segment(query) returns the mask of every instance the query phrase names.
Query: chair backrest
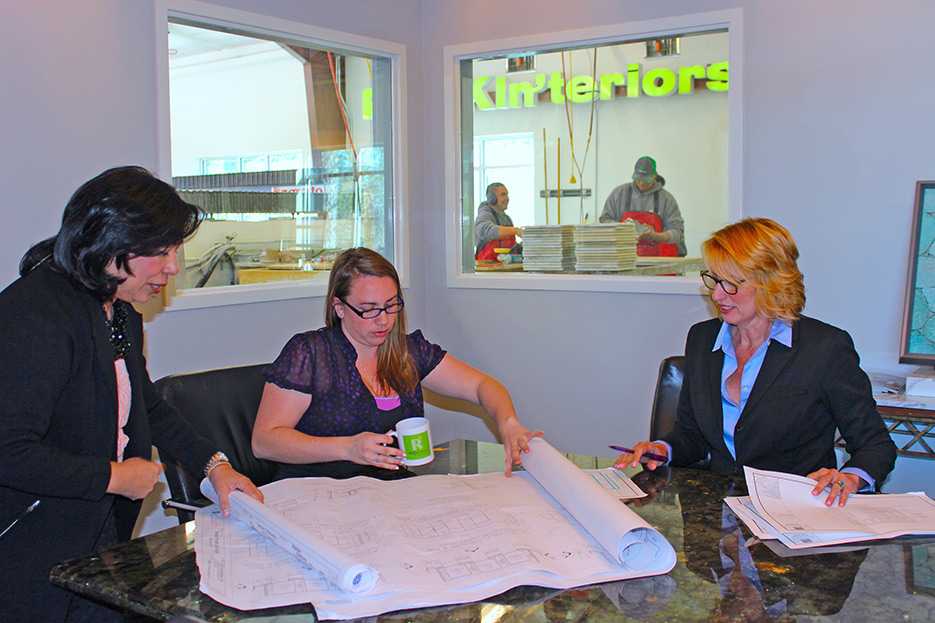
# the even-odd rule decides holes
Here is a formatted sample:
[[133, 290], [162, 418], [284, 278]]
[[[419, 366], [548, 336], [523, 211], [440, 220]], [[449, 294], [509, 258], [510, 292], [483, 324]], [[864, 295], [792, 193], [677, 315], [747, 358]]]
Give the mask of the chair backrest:
[[[166, 376], [154, 383], [165, 400], [178, 409], [183, 418], [198, 432], [215, 443], [218, 449], [229, 457], [235, 469], [249, 477], [258, 486], [272, 482], [276, 463], [254, 457], [251, 446], [252, 431], [265, 382], [264, 370], [268, 364], [257, 364]], [[166, 478], [174, 501], [199, 506], [205, 500], [198, 489], [202, 474], [193, 474], [176, 459], [160, 451], [160, 457], [166, 467]], [[180, 524], [193, 519], [193, 513], [178, 510]]]
[[654, 440], [671, 431], [675, 425], [677, 410], [684, 372], [684, 355], [666, 357], [660, 364], [651, 415], [649, 440]]

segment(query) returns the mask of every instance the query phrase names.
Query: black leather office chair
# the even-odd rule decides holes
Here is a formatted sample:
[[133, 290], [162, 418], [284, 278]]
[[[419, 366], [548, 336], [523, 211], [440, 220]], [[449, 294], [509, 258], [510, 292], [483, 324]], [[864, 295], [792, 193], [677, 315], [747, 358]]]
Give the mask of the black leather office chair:
[[657, 439], [669, 432], [674, 428], [680, 392], [683, 380], [684, 368], [684, 355], [666, 357], [660, 364], [654, 397], [651, 416], [649, 439]]
[[[684, 355], [666, 357], [660, 364], [652, 409], [650, 425], [650, 440], [655, 440], [671, 431], [675, 425], [678, 405], [684, 374]], [[696, 469], [706, 469], [710, 461], [710, 456], [689, 466]]]
[[[251, 436], [265, 381], [264, 370], [267, 363], [166, 376], [154, 383], [167, 401], [178, 409], [182, 416], [196, 431], [217, 444], [217, 448], [229, 457], [235, 469], [249, 477], [258, 486], [269, 483], [274, 477], [275, 462], [255, 458], [251, 448]], [[200, 494], [199, 485], [203, 475], [190, 473], [179, 461], [160, 450], [160, 457], [166, 468], [166, 475], [171, 495], [170, 501], [195, 506], [204, 506], [210, 502]], [[180, 524], [194, 519], [193, 512], [176, 508]]]

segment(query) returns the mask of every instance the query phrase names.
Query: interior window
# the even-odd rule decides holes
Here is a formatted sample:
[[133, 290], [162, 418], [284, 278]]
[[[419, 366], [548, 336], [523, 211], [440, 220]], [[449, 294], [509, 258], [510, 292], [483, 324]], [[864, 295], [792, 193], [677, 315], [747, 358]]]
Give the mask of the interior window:
[[[635, 261], [619, 269], [576, 268], [568, 264], [555, 272], [636, 275], [697, 275], [701, 267], [699, 244], [709, 233], [729, 222], [729, 32], [722, 26], [698, 32], [671, 33], [566, 47], [552, 47], [524, 52], [526, 71], [510, 71], [517, 55], [488, 53], [458, 58], [460, 83], [462, 274], [509, 268], [517, 272], [542, 272], [504, 254], [493, 260], [474, 260], [478, 242], [474, 227], [490, 181], [504, 183], [509, 191], [508, 209], [502, 212], [516, 227], [597, 224], [611, 212], [618, 223], [624, 213], [658, 210], [660, 225], [644, 224], [641, 216], [628, 216], [637, 238], [646, 227], [661, 228], [671, 208], [664, 197], [661, 208], [651, 200], [654, 190], [628, 198], [623, 185], [632, 185], [636, 162], [646, 155], [653, 160], [656, 184], [675, 201], [682, 224], [677, 241], [669, 247], [625, 241], [636, 246]], [[542, 248], [541, 229], [523, 238]], [[620, 207], [605, 213], [606, 202], [615, 192]], [[513, 249], [513, 254], [530, 256], [529, 244]]]
[[326, 278], [334, 257], [347, 247], [368, 246], [393, 260], [393, 137], [390, 83], [392, 64], [390, 57], [356, 54], [299, 40], [284, 40], [170, 17], [168, 36], [172, 178], [182, 197], [204, 208], [208, 218], [184, 247], [185, 272], [177, 279], [179, 289], [187, 289]]

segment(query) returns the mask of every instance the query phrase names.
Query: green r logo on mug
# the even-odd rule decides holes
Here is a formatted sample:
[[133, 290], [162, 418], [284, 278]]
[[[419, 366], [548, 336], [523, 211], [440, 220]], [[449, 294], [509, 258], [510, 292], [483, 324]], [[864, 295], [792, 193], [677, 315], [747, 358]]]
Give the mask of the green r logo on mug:
[[428, 420], [422, 417], [415, 417], [402, 420], [397, 423], [395, 432], [391, 430], [388, 434], [399, 439], [400, 447], [406, 454], [403, 464], [409, 466], [423, 465], [432, 461], [434, 456]]

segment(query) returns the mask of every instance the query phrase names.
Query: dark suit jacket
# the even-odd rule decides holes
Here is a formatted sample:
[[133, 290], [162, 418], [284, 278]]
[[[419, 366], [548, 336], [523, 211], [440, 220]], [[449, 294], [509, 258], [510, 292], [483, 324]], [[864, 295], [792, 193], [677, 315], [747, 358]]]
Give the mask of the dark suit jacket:
[[859, 359], [849, 335], [844, 331], [811, 318], [803, 317], [794, 323], [791, 349], [773, 340], [768, 347], [763, 364], [735, 429], [736, 461], [724, 444], [720, 385], [724, 356], [721, 350], [711, 352], [722, 321], [715, 319], [692, 326], [687, 339], [685, 369], [675, 428], [661, 439], [672, 445], [672, 464], [679, 466], [689, 465], [710, 454], [710, 469], [720, 472], [742, 476], [742, 466], [806, 475], [819, 469], [836, 467], [834, 448], [835, 428], [842, 433], [850, 458], [844, 467], [858, 467], [873, 477], [878, 488], [895, 464], [896, 449], [876, 408], [868, 376], [859, 368]]
[[[56, 562], [90, 553], [113, 506], [119, 539], [129, 539], [140, 504], [105, 493], [110, 479], [110, 462], [116, 458], [117, 389], [112, 348], [99, 301], [47, 266], [41, 265], [0, 293], [0, 530], [38, 498], [41, 504], [0, 540], [0, 617], [14, 621], [57, 621], [63, 618], [72, 594], [48, 584], [48, 571]], [[149, 378], [143, 353], [142, 317], [128, 305], [129, 316], [126, 329], [131, 347], [126, 360], [132, 388], [131, 410], [125, 431], [130, 438], [123, 458], [150, 458], [153, 442], [197, 470], [202, 468], [216, 448], [194, 432], [160, 396]]]

